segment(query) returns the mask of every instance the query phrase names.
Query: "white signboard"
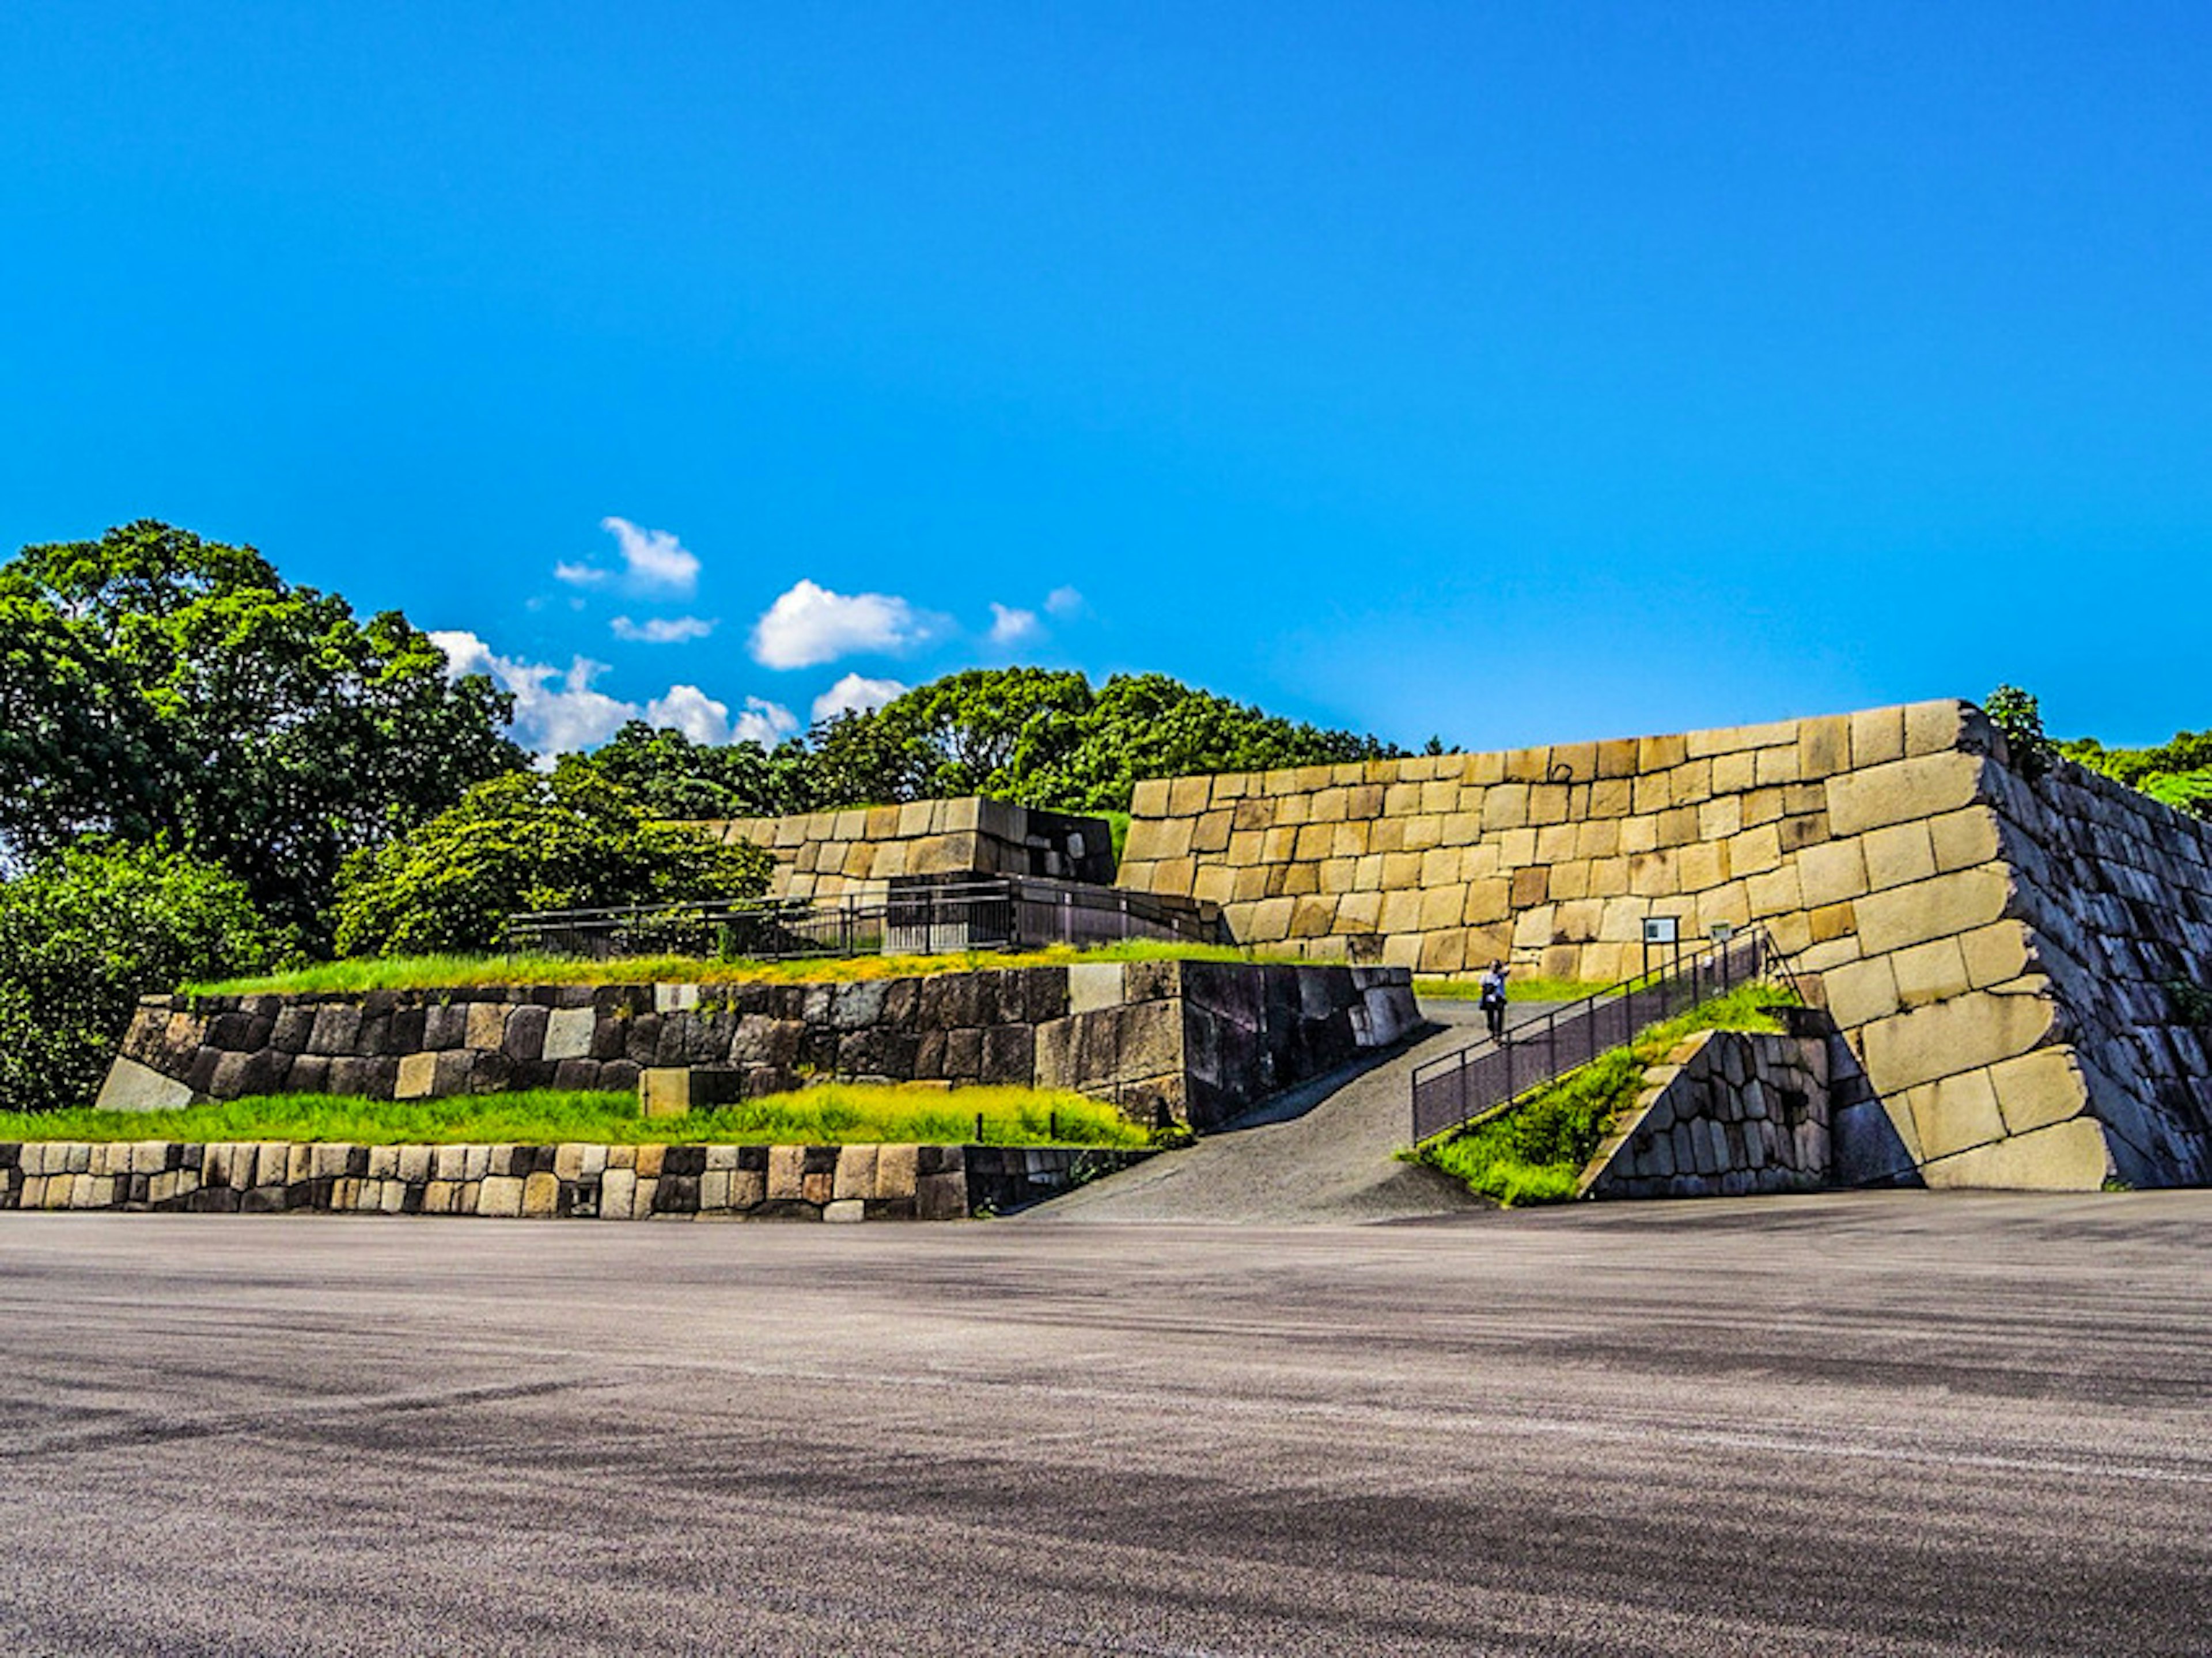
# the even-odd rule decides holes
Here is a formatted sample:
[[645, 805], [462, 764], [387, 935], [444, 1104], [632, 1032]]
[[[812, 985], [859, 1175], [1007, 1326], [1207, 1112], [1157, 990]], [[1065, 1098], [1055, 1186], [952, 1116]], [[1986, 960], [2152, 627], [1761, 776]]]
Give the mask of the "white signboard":
[[1674, 944], [1679, 941], [1679, 918], [1668, 916], [1647, 917], [1644, 922], [1644, 942], [1647, 944]]

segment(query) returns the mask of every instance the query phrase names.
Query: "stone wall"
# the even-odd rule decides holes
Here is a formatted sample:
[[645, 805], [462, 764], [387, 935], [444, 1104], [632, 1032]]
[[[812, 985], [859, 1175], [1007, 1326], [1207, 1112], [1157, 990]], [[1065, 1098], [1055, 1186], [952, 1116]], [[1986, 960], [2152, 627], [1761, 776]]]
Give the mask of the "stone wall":
[[1736, 1195], [1820, 1189], [1831, 1181], [1829, 1052], [1825, 1039], [1733, 1031], [1697, 1032], [1645, 1076], [1638, 1100], [1595, 1156], [1580, 1180], [1577, 1195], [1598, 1199]]
[[2008, 766], [2002, 740], [1977, 708], [1954, 700], [1714, 732], [1141, 784], [1119, 880], [1133, 889], [1218, 902], [1237, 943], [1462, 975], [1499, 958], [1548, 975], [1609, 981], [1638, 969], [1644, 919], [1671, 915], [1692, 942], [1718, 924], [1764, 924], [1835, 1018], [1881, 1110], [1852, 1133], [1850, 1165], [1860, 1178], [2093, 1190], [2113, 1175], [2138, 1185], [2203, 1181], [2212, 1169], [2203, 1039], [2176, 1023], [2161, 976], [2212, 984], [2212, 892], [2204, 829], [2155, 803], [2067, 768], [2031, 787]]
[[98, 1101], [105, 1108], [155, 1108], [289, 1090], [409, 1100], [526, 1088], [632, 1090], [647, 1066], [729, 1069], [744, 1098], [829, 1080], [992, 1084], [1064, 1089], [1115, 1102], [1133, 1118], [1212, 1127], [1270, 1093], [1398, 1039], [1418, 1022], [1405, 972], [1325, 966], [1158, 961], [1042, 966], [845, 981], [538, 986], [316, 994], [146, 998], [136, 1013]]
[[773, 817], [714, 821], [696, 825], [727, 842], [742, 841], [768, 847], [777, 858], [769, 896], [798, 900], [882, 899], [895, 880], [919, 877], [945, 878], [972, 874], [1033, 876], [1111, 884], [1115, 872], [1109, 826], [1103, 819], [1047, 811], [975, 797]]
[[1015, 1209], [1145, 1157], [1144, 1151], [913, 1145], [381, 1145], [297, 1142], [192, 1144], [158, 1141], [100, 1143], [54, 1141], [0, 1145], [0, 1209], [273, 1213], [295, 1211], [525, 1218], [672, 1219], [944, 1220]]

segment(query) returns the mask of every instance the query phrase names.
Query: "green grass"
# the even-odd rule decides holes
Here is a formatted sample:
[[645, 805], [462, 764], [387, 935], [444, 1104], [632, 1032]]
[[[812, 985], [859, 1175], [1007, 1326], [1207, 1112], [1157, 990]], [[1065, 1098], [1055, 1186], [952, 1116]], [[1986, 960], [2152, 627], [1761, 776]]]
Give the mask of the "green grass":
[[[1508, 976], [1507, 989], [1508, 1001], [1559, 1003], [1578, 1000], [1611, 987], [1607, 982], [1542, 977]], [[1416, 977], [1413, 986], [1417, 997], [1427, 999], [1471, 1000], [1478, 999], [1480, 992], [1480, 978], [1452, 978]]]
[[1540, 1090], [1518, 1104], [1416, 1147], [1406, 1156], [1442, 1170], [1504, 1206], [1564, 1201], [1573, 1196], [1580, 1175], [1619, 1115], [1633, 1104], [1645, 1072], [1692, 1033], [1707, 1029], [1778, 1031], [1782, 1023], [1761, 1008], [1796, 1003], [1795, 994], [1777, 986], [1747, 985], [1643, 1032], [1626, 1048], [1613, 1050]]
[[975, 1143], [980, 1114], [982, 1143], [1002, 1145], [1136, 1146], [1150, 1143], [1146, 1131], [1124, 1121], [1111, 1105], [1069, 1092], [985, 1086], [945, 1090], [875, 1084], [828, 1084], [675, 1118], [642, 1119], [634, 1093], [544, 1090], [403, 1102], [301, 1094], [261, 1096], [155, 1112], [104, 1112], [88, 1108], [47, 1114], [0, 1113], [0, 1140], [338, 1141], [368, 1144], [545, 1144], [575, 1141], [625, 1144], [717, 1144]]
[[1160, 960], [1297, 963], [1296, 955], [1159, 940], [1127, 940], [1080, 950], [1061, 945], [1027, 953], [969, 951], [947, 955], [809, 959], [781, 962], [731, 961], [671, 955], [617, 958], [605, 961], [537, 954], [360, 958], [317, 963], [277, 974], [186, 985], [189, 994], [333, 993], [415, 988], [459, 988], [512, 984], [638, 983], [834, 982], [1078, 963]]

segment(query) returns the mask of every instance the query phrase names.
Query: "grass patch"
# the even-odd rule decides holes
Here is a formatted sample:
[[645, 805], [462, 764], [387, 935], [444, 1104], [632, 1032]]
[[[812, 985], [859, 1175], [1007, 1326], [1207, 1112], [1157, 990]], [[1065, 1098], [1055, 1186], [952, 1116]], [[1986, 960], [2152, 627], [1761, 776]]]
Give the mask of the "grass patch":
[[[1612, 987], [1608, 982], [1555, 978], [1508, 976], [1507, 989], [1508, 1001], [1559, 1003], [1576, 1001]], [[1480, 993], [1480, 978], [1449, 978], [1416, 977], [1413, 989], [1419, 998], [1455, 1000], [1477, 1000]]]
[[638, 983], [836, 982], [1093, 962], [1178, 960], [1296, 963], [1303, 959], [1293, 955], [1163, 940], [1127, 940], [1082, 950], [1060, 945], [1024, 953], [971, 951], [932, 956], [874, 956], [769, 962], [665, 955], [597, 960], [540, 954], [359, 958], [312, 964], [279, 974], [185, 985], [187, 994], [338, 993], [413, 988], [460, 988], [515, 984]]
[[859, 1084], [823, 1085], [670, 1119], [643, 1120], [634, 1093], [543, 1090], [402, 1102], [307, 1094], [266, 1096], [155, 1112], [0, 1113], [0, 1140], [338, 1141], [367, 1144], [546, 1144], [576, 1141], [621, 1144], [975, 1143], [980, 1114], [982, 1143], [997, 1145], [1139, 1146], [1150, 1143], [1147, 1132], [1125, 1121], [1111, 1105], [1069, 1092], [986, 1086], [947, 1090]]
[[1763, 1007], [1797, 1003], [1796, 994], [1778, 986], [1747, 985], [1641, 1032], [1629, 1046], [1608, 1053], [1532, 1094], [1521, 1103], [1420, 1145], [1404, 1156], [1435, 1167], [1506, 1207], [1571, 1199], [1581, 1173], [1620, 1114], [1632, 1105], [1645, 1072], [1692, 1033], [1710, 1029], [1777, 1032], [1784, 1026]]

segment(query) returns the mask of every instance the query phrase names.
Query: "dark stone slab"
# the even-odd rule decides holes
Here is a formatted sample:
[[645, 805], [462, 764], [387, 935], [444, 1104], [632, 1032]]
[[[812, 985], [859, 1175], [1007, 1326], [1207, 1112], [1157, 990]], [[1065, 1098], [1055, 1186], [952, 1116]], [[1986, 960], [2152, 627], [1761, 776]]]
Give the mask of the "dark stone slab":
[[461, 1047], [466, 1040], [467, 1009], [465, 1003], [447, 1003], [428, 1006], [424, 1010], [425, 1022], [422, 1047], [422, 1050], [447, 1050]]
[[1030, 1025], [1008, 1023], [990, 1028], [982, 1034], [981, 1079], [984, 1083], [1028, 1086], [1034, 1078], [1035, 1031]]

